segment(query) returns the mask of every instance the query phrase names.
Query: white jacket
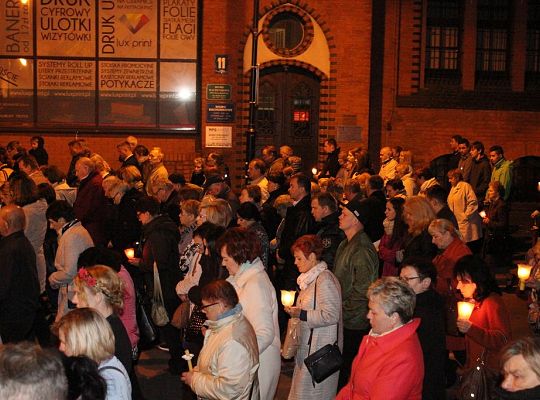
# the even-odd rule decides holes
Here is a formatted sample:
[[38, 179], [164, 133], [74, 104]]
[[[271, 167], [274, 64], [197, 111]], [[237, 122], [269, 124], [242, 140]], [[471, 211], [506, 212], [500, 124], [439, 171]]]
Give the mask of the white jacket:
[[245, 263], [241, 265], [237, 274], [226, 279], [235, 287], [246, 318], [253, 327], [257, 338], [260, 365], [258, 374], [261, 400], [272, 400], [276, 391], [281, 367], [279, 327], [277, 317], [278, 309], [275, 289], [271, 283], [260, 259], [256, 258], [252, 263]]
[[235, 314], [226, 317], [217, 321], [206, 321], [207, 328], [204, 344], [199, 356], [197, 365], [194, 369], [191, 383], [191, 387], [200, 399], [225, 400], [258, 400], [257, 370], [259, 366], [257, 340], [252, 327], [242, 314], [240, 306]]
[[467, 243], [482, 238], [482, 223], [481, 218], [478, 212], [478, 203], [477, 198], [472, 187], [469, 183], [460, 180], [457, 185], [451, 188], [447, 199], [449, 207], [454, 214], [458, 223], [459, 230], [463, 237], [463, 241]]

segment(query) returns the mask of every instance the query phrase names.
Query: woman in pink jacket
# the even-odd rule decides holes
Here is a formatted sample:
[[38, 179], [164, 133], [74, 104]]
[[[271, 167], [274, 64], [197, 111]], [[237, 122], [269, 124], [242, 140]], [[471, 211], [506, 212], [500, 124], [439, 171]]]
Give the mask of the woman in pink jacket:
[[421, 320], [412, 318], [415, 306], [415, 295], [413, 291], [407, 284], [394, 277], [387, 277], [378, 280], [371, 285], [368, 291], [369, 305], [368, 317], [372, 328], [369, 334], [363, 338], [359, 351], [353, 363], [350, 380], [347, 384], [339, 393], [335, 400], [362, 400], [373, 399], [396, 400], [420, 400], [422, 396], [422, 385], [424, 373], [423, 357], [421, 348], [416, 332]]

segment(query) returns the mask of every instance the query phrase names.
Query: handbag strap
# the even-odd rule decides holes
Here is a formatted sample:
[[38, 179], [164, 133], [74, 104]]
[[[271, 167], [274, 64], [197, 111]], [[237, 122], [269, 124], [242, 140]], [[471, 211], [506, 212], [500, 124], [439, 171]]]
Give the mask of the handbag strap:
[[[311, 353], [311, 348], [313, 332], [313, 328], [310, 329], [310, 334], [308, 342], [309, 347], [308, 352], [308, 357]], [[315, 281], [314, 301], [314, 311], [316, 308], [317, 286], [318, 276]], [[339, 342], [339, 321], [338, 319], [337, 328], [337, 332], [335, 345]]]
[[159, 272], [157, 266], [157, 264], [154, 260], [153, 268], [154, 286], [153, 297], [154, 301], [155, 301], [162, 304], [164, 303], [160, 281]]

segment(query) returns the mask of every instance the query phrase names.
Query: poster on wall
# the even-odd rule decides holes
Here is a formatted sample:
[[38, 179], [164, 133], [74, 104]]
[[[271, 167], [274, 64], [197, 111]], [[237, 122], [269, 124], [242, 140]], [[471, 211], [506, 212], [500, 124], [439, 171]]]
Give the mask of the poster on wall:
[[232, 126], [207, 126], [206, 129], [205, 142], [205, 146], [207, 147], [228, 148], [232, 148]]
[[10, 125], [15, 122], [24, 125], [30, 125], [33, 121], [33, 61], [24, 59], [5, 59], [0, 61], [0, 125]]
[[95, 62], [84, 60], [56, 60], [44, 59], [37, 62], [37, 77], [38, 109], [37, 122], [46, 124], [55, 123], [83, 125], [95, 125]]
[[95, 57], [95, 0], [39, 0], [37, 3], [36, 21], [37, 35], [37, 56]]
[[4, 18], [0, 25], [0, 55], [11, 56], [27, 56], [33, 54], [33, 15], [31, 3], [27, 1], [25, 5], [20, 1], [0, 1], [0, 15]]
[[160, 54], [161, 58], [175, 58], [196, 59], [197, 53], [197, 0], [162, 0], [161, 7], [161, 24], [160, 28], [161, 52]]
[[156, 127], [156, 62], [101, 61], [99, 65], [99, 91], [100, 95], [99, 102], [99, 124], [109, 126], [131, 126], [136, 125], [146, 127]]
[[159, 98], [160, 106], [160, 126], [171, 127], [176, 127], [186, 129], [195, 129], [196, 125], [196, 63], [168, 62], [162, 62], [160, 66], [160, 94]]
[[157, 5], [155, 0], [102, 0], [99, 4], [99, 56], [106, 58], [118, 57], [123, 58], [157, 58]]

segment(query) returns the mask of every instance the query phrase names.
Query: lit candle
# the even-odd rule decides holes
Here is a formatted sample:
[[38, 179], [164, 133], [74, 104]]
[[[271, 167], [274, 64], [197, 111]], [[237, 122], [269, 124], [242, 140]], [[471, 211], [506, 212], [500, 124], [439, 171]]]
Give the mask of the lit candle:
[[518, 277], [520, 281], [519, 289], [523, 291], [525, 288], [525, 282], [530, 276], [532, 266], [525, 264], [518, 264]]
[[486, 218], [487, 215], [485, 211], [483, 210], [479, 213], [482, 218]]
[[130, 259], [134, 258], [135, 252], [133, 248], [127, 248], [129, 249], [125, 249], [125, 251], [124, 251], [127, 258]]
[[[311, 170], [313, 175], [316, 175], [318, 171], [317, 168], [313, 167], [315, 168], [311, 168], [313, 169]], [[540, 186], [540, 181], [539, 184]]]
[[537, 186], [537, 190], [540, 191], [540, 181], [539, 181]]
[[465, 301], [461, 301], [457, 303], [458, 307], [458, 319], [463, 320], [469, 320], [470, 317], [474, 308], [474, 304]]
[[294, 303], [295, 295], [295, 291], [293, 291], [281, 290], [281, 301], [284, 307], [291, 307]]
[[189, 372], [192, 372], [193, 370], [192, 361], [191, 361], [194, 356], [194, 354], [191, 354], [189, 350], [187, 349], [186, 348], [185, 353], [182, 357], [183, 359], [187, 361], [188, 365]]

